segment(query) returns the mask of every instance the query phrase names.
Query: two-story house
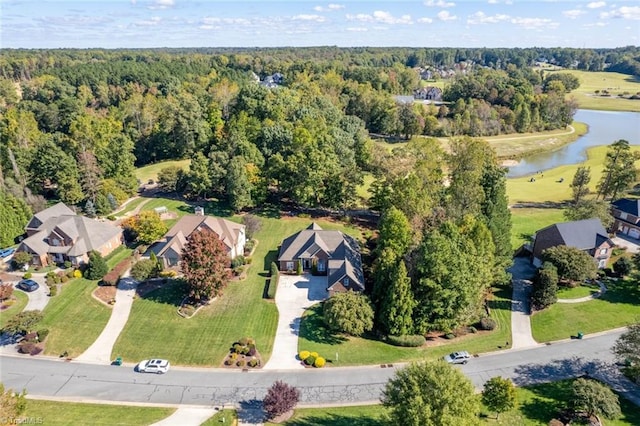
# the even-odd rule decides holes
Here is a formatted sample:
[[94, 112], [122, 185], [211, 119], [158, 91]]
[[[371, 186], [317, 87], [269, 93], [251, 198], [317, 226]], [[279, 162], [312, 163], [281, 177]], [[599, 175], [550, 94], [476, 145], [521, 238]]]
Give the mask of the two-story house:
[[612, 202], [612, 214], [614, 217], [614, 223], [611, 229], [612, 232], [620, 233], [636, 239], [640, 239], [640, 200], [636, 199], [623, 198]]
[[614, 245], [598, 217], [590, 219], [552, 224], [536, 232], [534, 239], [532, 253], [532, 261], [535, 267], [540, 267], [542, 263], [542, 254], [546, 249], [562, 245], [578, 248], [593, 257], [599, 268], [605, 268], [611, 255], [611, 251]]

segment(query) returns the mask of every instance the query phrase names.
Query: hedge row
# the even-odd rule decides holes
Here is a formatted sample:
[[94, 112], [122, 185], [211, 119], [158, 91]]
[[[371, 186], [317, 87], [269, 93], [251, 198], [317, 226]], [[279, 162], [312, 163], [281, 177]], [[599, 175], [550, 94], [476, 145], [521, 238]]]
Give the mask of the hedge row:
[[270, 299], [275, 299], [279, 277], [279, 270], [278, 265], [272, 261], [270, 271], [270, 280], [267, 292], [267, 297]]
[[409, 335], [393, 336], [391, 335], [387, 337], [387, 342], [394, 346], [409, 347], [420, 347], [426, 343], [426, 338], [422, 335]]
[[102, 278], [102, 284], [108, 286], [115, 286], [118, 282], [121, 277], [131, 266], [131, 258], [126, 258], [120, 262], [110, 271]]

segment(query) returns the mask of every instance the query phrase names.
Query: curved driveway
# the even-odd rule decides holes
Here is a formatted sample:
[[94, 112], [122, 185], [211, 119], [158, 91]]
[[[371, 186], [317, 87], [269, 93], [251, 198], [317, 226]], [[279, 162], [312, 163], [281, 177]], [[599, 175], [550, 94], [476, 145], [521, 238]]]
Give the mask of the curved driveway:
[[[378, 402], [384, 385], [399, 366], [390, 368], [370, 367], [332, 368], [317, 370], [267, 370], [240, 372], [216, 369], [173, 368], [167, 375], [136, 374], [131, 366], [118, 367], [60, 361], [55, 359], [2, 356], [0, 379], [7, 388], [26, 389], [29, 394], [64, 399], [122, 401], [203, 406], [215, 406], [261, 400], [270, 386], [277, 380], [283, 380], [301, 390], [301, 405], [364, 403]], [[593, 374], [598, 372], [613, 379], [618, 370], [610, 368], [613, 358], [610, 349], [622, 331], [617, 331], [580, 340], [563, 341], [528, 349], [504, 351], [481, 356], [460, 367], [479, 389], [485, 381], [494, 376], [510, 377], [518, 386], [576, 376], [589, 372]], [[623, 393], [628, 390], [617, 388]]]
[[[38, 276], [34, 275], [31, 279], [35, 281], [39, 284], [39, 288], [32, 292], [25, 292], [28, 297], [28, 302], [23, 311], [38, 310], [42, 311], [48, 303], [50, 298], [48, 295], [48, 289], [45, 278], [42, 276]], [[16, 291], [21, 291], [23, 290], [16, 289]]]

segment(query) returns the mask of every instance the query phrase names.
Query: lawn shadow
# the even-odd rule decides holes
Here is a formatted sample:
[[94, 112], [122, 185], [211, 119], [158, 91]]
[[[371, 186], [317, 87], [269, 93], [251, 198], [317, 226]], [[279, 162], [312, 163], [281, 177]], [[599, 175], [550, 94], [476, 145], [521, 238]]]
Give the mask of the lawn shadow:
[[346, 338], [327, 329], [323, 321], [322, 312], [322, 304], [318, 304], [309, 308], [301, 320], [299, 332], [299, 337], [304, 338], [310, 341], [322, 344], [336, 345], [347, 341]]
[[637, 281], [628, 279], [620, 279], [617, 281], [610, 281], [607, 285], [607, 291], [599, 298], [602, 300], [613, 303], [621, 303], [631, 305], [636, 305], [640, 304], [640, 286], [638, 286]]
[[269, 251], [268, 251], [264, 258], [263, 271], [270, 271], [272, 261], [273, 262], [277, 262], [278, 250], [271, 250]]
[[287, 426], [382, 426], [387, 424], [381, 419], [361, 417], [349, 416], [334, 414], [330, 414], [322, 416], [311, 416], [300, 419], [290, 420], [284, 423]]
[[528, 386], [560, 380], [573, 378], [592, 374], [600, 370], [608, 368], [608, 364], [601, 361], [588, 361], [576, 356], [574, 357], [556, 360], [543, 364], [531, 364], [519, 366], [515, 370], [515, 376], [512, 381], [518, 386]]
[[208, 199], [203, 203], [197, 203], [205, 208], [205, 215], [211, 215], [221, 217], [229, 217], [233, 215], [233, 211], [232, 210], [226, 201], [222, 201], [217, 199]]
[[167, 304], [179, 307], [187, 292], [185, 285], [181, 280], [170, 280], [163, 284], [162, 281], [140, 284], [137, 289], [137, 296], [143, 299], [152, 301], [158, 303]]
[[279, 219], [281, 216], [280, 208], [276, 204], [266, 203], [258, 208], [254, 209], [251, 213], [261, 217]]

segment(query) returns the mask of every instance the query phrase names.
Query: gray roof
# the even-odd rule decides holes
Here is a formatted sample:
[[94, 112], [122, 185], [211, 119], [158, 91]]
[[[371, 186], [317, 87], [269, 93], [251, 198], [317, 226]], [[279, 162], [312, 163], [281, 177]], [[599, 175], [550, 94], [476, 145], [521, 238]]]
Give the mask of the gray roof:
[[49, 219], [61, 216], [68, 215], [75, 215], [75, 212], [63, 203], [61, 202], [37, 213], [35, 213], [25, 228], [30, 229], [37, 229]]
[[597, 247], [605, 241], [609, 239], [607, 232], [598, 218], [592, 218], [583, 220], [559, 223], [549, 226], [537, 232], [535, 241], [547, 239], [560, 239], [564, 245], [574, 247], [583, 250], [588, 250]]
[[637, 217], [640, 216], [639, 211], [640, 213], [640, 199], [635, 199], [623, 198], [612, 202], [612, 206], [617, 209], [623, 212], [633, 215]]

